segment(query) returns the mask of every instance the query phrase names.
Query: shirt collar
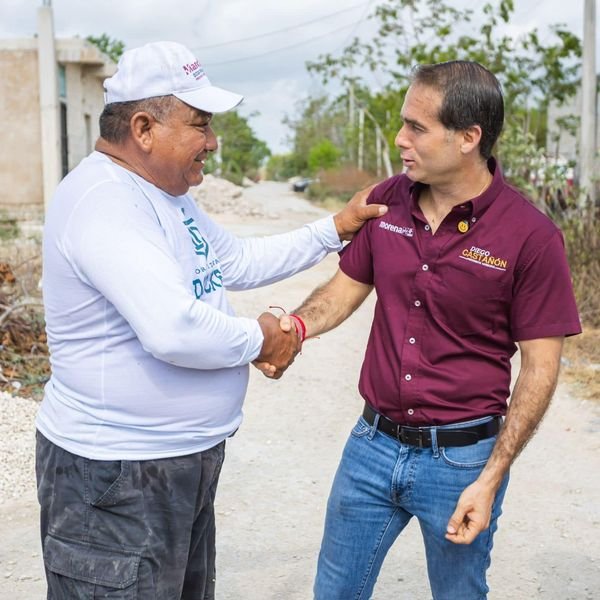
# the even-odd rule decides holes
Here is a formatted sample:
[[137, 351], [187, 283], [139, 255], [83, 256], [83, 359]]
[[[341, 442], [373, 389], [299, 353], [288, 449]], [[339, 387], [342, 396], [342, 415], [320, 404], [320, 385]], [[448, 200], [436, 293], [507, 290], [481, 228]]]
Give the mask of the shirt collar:
[[[483, 193], [459, 206], [464, 206], [469, 208], [471, 215], [479, 218], [497, 197], [505, 186], [505, 182], [499, 165], [494, 157], [490, 157], [487, 162], [488, 169], [493, 176], [492, 182]], [[413, 182], [409, 187], [409, 191], [413, 204], [413, 209], [419, 205], [417, 204], [420, 192], [427, 186], [420, 182]]]

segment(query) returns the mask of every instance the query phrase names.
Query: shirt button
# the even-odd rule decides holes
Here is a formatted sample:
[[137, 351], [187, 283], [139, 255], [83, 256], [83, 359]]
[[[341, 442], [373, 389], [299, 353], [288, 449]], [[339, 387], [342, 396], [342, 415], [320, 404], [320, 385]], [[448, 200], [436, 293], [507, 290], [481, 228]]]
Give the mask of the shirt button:
[[427, 223], [424, 227], [425, 232], [426, 231], [429, 231], [430, 229], [430, 227]]
[[409, 381], [413, 378], [412, 377], [410, 374], [406, 374], [405, 376], [405, 380], [408, 381]]
[[410, 337], [412, 338], [409, 338], [409, 343], [411, 344], [415, 344], [416, 341], [414, 337]]
[[424, 271], [428, 271], [429, 267], [427, 264], [423, 264], [425, 265], [422, 265], [422, 270]]
[[412, 409], [408, 409], [407, 412], [409, 415], [413, 415], [414, 414], [414, 410], [411, 408]]
[[478, 218], [474, 217], [470, 220], [474, 223], [478, 220], [476, 219]]
[[416, 307], [420, 307], [421, 306], [421, 302], [418, 300], [417, 299], [414, 303], [414, 304]]

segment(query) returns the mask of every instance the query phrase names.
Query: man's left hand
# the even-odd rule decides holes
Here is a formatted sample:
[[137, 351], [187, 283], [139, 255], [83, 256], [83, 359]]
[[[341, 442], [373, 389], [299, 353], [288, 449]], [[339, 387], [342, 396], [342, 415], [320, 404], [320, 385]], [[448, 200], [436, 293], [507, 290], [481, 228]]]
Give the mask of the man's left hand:
[[489, 527], [493, 502], [495, 497], [495, 492], [480, 482], [476, 481], [464, 490], [460, 497], [455, 510], [448, 523], [446, 539], [456, 544], [470, 544], [477, 536], [481, 532]]
[[334, 216], [334, 221], [340, 240], [351, 240], [354, 235], [362, 226], [367, 220], [381, 216], [386, 213], [388, 209], [386, 205], [375, 204], [367, 205], [366, 202], [368, 197], [373, 189], [377, 184], [374, 184], [356, 193], [343, 209]]

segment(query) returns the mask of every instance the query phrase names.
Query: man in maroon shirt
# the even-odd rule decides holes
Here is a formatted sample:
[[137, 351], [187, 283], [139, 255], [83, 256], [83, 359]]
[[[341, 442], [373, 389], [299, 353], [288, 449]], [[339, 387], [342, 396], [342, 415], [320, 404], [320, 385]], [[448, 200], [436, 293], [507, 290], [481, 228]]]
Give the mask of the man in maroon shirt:
[[[342, 255], [339, 270], [330, 282], [318, 289], [295, 312], [300, 319], [284, 319], [282, 328], [293, 323], [308, 336], [320, 334], [343, 322], [376, 287], [378, 300], [359, 385], [366, 406], [346, 445], [329, 501], [315, 587], [316, 600], [369, 599], [386, 552], [413, 515], [418, 518], [425, 542], [430, 583], [435, 600], [468, 600], [487, 597], [486, 571], [511, 464], [533, 434], [547, 408], [556, 385], [563, 337], [581, 332], [562, 240], [558, 228], [520, 193], [505, 182], [491, 152], [502, 127], [504, 111], [500, 85], [493, 75], [477, 63], [455, 61], [416, 69], [401, 112], [404, 123], [396, 138], [406, 172], [383, 182], [372, 192], [370, 201], [389, 205], [387, 214], [366, 224]], [[515, 342], [521, 351], [521, 367], [508, 410], [507, 404]]]

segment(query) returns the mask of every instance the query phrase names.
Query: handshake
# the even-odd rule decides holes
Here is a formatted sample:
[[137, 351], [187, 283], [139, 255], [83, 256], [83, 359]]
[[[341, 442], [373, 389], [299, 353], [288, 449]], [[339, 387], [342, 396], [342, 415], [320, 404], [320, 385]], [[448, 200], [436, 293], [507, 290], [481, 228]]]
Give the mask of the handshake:
[[259, 316], [258, 321], [263, 333], [264, 341], [260, 354], [253, 362], [254, 366], [260, 370], [266, 377], [278, 379], [282, 376], [284, 371], [292, 364], [296, 356], [300, 352], [305, 336], [304, 324], [299, 318], [293, 315], [284, 314], [279, 319], [271, 313], [265, 312]]

